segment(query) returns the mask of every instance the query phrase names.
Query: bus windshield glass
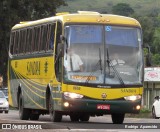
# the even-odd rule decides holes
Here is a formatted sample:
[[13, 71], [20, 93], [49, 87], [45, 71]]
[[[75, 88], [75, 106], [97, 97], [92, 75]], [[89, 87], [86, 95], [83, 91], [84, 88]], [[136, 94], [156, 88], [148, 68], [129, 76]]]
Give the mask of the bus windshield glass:
[[105, 25], [70, 25], [65, 27], [65, 35], [66, 41], [64, 54], [64, 81], [67, 83], [81, 83], [89, 85], [90, 84], [105, 85], [109, 86], [116, 85], [142, 85], [142, 72], [143, 67], [142, 54], [142, 40], [141, 31], [139, 28], [135, 27], [111, 26]]

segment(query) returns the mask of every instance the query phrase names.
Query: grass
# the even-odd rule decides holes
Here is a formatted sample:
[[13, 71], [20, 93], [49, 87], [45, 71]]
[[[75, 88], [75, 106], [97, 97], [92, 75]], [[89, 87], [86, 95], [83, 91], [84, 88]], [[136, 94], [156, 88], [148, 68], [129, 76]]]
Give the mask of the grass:
[[152, 118], [152, 115], [150, 110], [145, 108], [141, 109], [141, 110], [139, 114], [126, 114], [126, 117], [135, 118]]
[[19, 109], [11, 106], [9, 106], [9, 109], [12, 110], [17, 110]]

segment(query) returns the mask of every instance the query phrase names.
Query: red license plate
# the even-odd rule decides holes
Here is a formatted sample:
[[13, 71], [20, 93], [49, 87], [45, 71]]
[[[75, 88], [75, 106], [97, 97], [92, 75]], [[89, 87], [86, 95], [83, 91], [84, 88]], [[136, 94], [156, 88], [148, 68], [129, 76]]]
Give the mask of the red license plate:
[[97, 109], [108, 110], [110, 110], [110, 105], [108, 105], [98, 104], [97, 107]]

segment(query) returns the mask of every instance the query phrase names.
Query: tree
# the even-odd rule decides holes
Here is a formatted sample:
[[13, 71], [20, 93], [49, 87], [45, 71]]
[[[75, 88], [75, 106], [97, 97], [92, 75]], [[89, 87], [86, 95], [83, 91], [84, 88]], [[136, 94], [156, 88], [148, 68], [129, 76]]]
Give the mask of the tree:
[[[151, 46], [152, 46], [153, 42], [153, 36], [155, 28], [154, 25], [154, 19], [150, 19], [150, 17], [146, 16], [139, 16], [141, 17], [137, 17], [137, 19], [140, 23], [142, 27], [143, 35], [143, 43], [148, 45]], [[152, 53], [154, 49], [152, 48], [154, 47], [151, 47]]]
[[160, 27], [159, 27], [155, 29], [153, 37], [154, 37], [153, 45], [155, 50], [155, 53], [159, 53], [160, 49]]
[[55, 15], [56, 11], [57, 8], [61, 6], [65, 6], [67, 5], [65, 1], [66, 0], [45, 0], [47, 1], [41, 0], [0, 0], [0, 73], [3, 74], [4, 78], [4, 83], [6, 83], [7, 78], [7, 62], [8, 54], [9, 36], [11, 27], [21, 21], [30, 21], [38, 19]]
[[112, 7], [112, 12], [115, 14], [126, 16], [128, 16], [134, 13], [134, 11], [130, 6], [129, 4], [123, 3], [118, 3], [118, 4]]
[[154, 66], [160, 66], [160, 54], [156, 53], [158, 54], [153, 54], [152, 57], [152, 59]]

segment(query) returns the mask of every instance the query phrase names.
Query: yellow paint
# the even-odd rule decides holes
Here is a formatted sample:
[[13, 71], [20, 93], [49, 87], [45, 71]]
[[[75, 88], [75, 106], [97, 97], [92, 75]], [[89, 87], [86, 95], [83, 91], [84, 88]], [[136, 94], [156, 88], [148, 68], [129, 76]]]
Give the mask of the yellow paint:
[[116, 99], [121, 98], [126, 96], [137, 95], [142, 95], [142, 87], [134, 88], [96, 88], [90, 87], [78, 86], [79, 88], [79, 90], [75, 90], [74, 87], [76, 86], [72, 85], [65, 85], [64, 83], [63, 88], [63, 92], [67, 91], [80, 94], [84, 95], [84, 96], [96, 99], [103, 99], [102, 96], [102, 95], [104, 92], [107, 96], [106, 100], [107, 99]]
[[21, 28], [29, 26], [37, 25], [38, 24], [42, 24], [55, 21], [58, 20], [62, 20], [63, 23], [69, 22], [88, 23], [93, 23], [108, 24], [125, 25], [140, 26], [139, 22], [135, 19], [133, 18], [121, 16], [108, 14], [102, 14], [95, 12], [89, 12], [85, 11], [85, 12], [82, 13], [82, 12], [70, 14], [68, 12], [66, 13], [58, 13], [57, 12], [58, 16], [54, 16], [52, 17], [46, 18], [39, 20], [27, 22], [22, 24], [18, 24], [13, 27], [12, 30]]
[[26, 79], [28, 79], [33, 82], [40, 85], [45, 86], [50, 83], [52, 84], [53, 83], [53, 79], [55, 79], [54, 81], [54, 85], [55, 85], [59, 82], [57, 82], [55, 77], [54, 66], [53, 62], [54, 60], [52, 56], [50, 57], [33, 58], [29, 59], [13, 60], [11, 62], [11, 66], [13, 70], [17, 73], [18, 73]]
[[10, 81], [9, 82], [10, 78], [10, 74], [9, 76], [10, 70], [8, 65], [8, 74], [7, 72], [8, 76], [8, 100], [10, 105], [13, 106], [13, 104], [11, 92]]
[[[16, 60], [11, 60], [11, 67], [13, 71], [14, 74], [16, 75], [18, 83], [17, 85], [21, 84], [22, 85], [26, 87], [27, 88], [23, 91], [27, 90], [33, 94], [37, 97], [43, 99], [45, 99], [44, 94], [42, 94], [46, 92], [46, 88], [49, 83], [53, 86], [57, 86], [58, 83], [55, 76], [54, 67], [54, 62], [53, 64], [54, 59], [53, 56], [51, 56], [47, 57], [35, 58]], [[9, 102], [11, 106], [15, 105], [13, 103], [11, 92], [10, 86], [11, 87], [10, 81], [8, 81], [9, 95]], [[34, 104], [40, 108], [40, 107], [36, 102], [31, 99], [30, 95], [27, 95]], [[10, 76], [11, 75], [8, 75], [8, 79]], [[9, 78], [8, 80], [10, 80]], [[54, 81], [54, 85], [53, 83]], [[32, 82], [32, 86], [31, 84]], [[42, 89], [43, 88], [45, 89]], [[39, 92], [36, 92], [37, 91]]]

